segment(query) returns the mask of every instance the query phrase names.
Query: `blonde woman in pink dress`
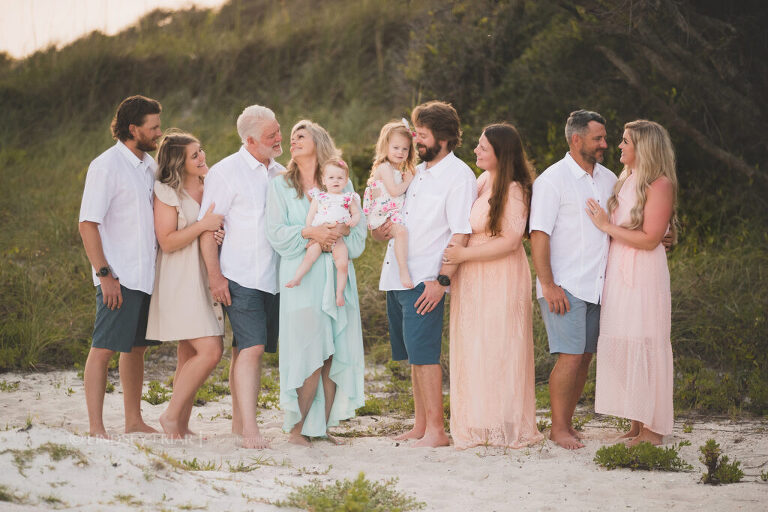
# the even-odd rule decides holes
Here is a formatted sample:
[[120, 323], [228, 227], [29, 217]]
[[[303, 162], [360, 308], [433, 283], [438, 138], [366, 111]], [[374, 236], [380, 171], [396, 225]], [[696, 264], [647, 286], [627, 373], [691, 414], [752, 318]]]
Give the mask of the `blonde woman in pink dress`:
[[620, 148], [624, 169], [609, 200], [607, 213], [593, 200], [587, 201], [587, 213], [598, 228], [611, 236], [603, 294], [597, 357], [595, 412], [632, 419], [631, 430], [623, 436], [630, 446], [643, 442], [659, 445], [673, 430], [673, 358], [670, 340], [671, 318], [670, 278], [662, 239], [669, 228], [675, 237], [677, 183], [674, 151], [667, 131], [657, 123], [645, 120], [638, 120], [626, 124]]
[[518, 131], [510, 124], [496, 124], [486, 127], [475, 150], [477, 166], [486, 171], [478, 178], [478, 196], [471, 209], [470, 220], [472, 231], [467, 246], [448, 246], [443, 257], [447, 264], [460, 264], [451, 288], [450, 315], [450, 361], [451, 433], [455, 447], [462, 450], [479, 444], [518, 448], [540, 441], [543, 437], [537, 429], [535, 409], [531, 274], [522, 240], [526, 231], [534, 172], [527, 160]]

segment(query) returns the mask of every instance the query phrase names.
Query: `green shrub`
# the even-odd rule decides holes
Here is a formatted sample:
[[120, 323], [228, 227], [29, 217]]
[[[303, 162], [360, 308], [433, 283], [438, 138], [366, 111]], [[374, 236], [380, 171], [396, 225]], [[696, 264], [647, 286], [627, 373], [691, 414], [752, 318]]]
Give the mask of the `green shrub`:
[[148, 384], [148, 389], [146, 393], [142, 394], [142, 400], [143, 400], [153, 405], [157, 405], [170, 400], [171, 390], [165, 387], [157, 380], [151, 380]]
[[693, 470], [692, 466], [679, 457], [679, 447], [690, 446], [690, 442], [682, 440], [679, 444], [668, 447], [657, 447], [645, 441], [628, 448], [623, 442], [610, 446], [604, 446], [597, 450], [594, 460], [597, 464], [608, 469], [623, 468], [646, 470], [675, 471], [682, 471]]
[[740, 468], [740, 461], [735, 461], [730, 464], [728, 456], [722, 455], [721, 449], [718, 443], [713, 439], [709, 439], [699, 449], [701, 456], [699, 460], [705, 465], [706, 470], [701, 479], [703, 483], [714, 485], [734, 483], [740, 482], [745, 474]]
[[395, 488], [398, 479], [390, 479], [383, 482], [372, 482], [366, 479], [362, 471], [355, 480], [349, 480], [337, 481], [329, 485], [324, 485], [318, 480], [314, 480], [309, 484], [298, 488], [289, 494], [286, 500], [275, 503], [280, 507], [292, 507], [315, 512], [385, 512], [421, 510], [426, 507], [425, 503], [416, 500], [399, 492]]

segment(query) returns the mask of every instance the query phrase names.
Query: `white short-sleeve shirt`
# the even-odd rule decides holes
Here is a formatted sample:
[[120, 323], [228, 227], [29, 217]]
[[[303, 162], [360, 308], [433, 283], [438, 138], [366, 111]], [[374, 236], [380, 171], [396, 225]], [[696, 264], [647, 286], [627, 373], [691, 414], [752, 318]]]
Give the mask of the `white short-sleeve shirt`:
[[[451, 152], [436, 164], [428, 169], [424, 163], [417, 166], [415, 176], [407, 190], [405, 203], [402, 212], [403, 221], [408, 233], [408, 268], [414, 284], [436, 279], [442, 264], [442, 254], [453, 234], [468, 234], [472, 232], [469, 218], [472, 205], [477, 197], [477, 185], [475, 175], [468, 166]], [[382, 267], [379, 288], [384, 291], [405, 289], [400, 281], [398, 264], [394, 252], [394, 241], [390, 239]]]
[[[155, 179], [156, 163], [146, 152], [141, 160], [128, 148], [119, 141], [91, 162], [86, 178], [79, 217], [79, 222], [88, 221], [97, 223], [105, 257], [114, 274], [126, 288], [151, 294], [153, 290], [157, 243], [154, 230], [153, 205], [153, 188]], [[101, 284], [94, 268], [93, 281], [95, 286]]]
[[[608, 235], [596, 228], [586, 213], [586, 201], [592, 197], [605, 209], [612, 194], [617, 178], [611, 171], [598, 163], [594, 168], [592, 177], [579, 166], [567, 152], [565, 157], [545, 170], [534, 182], [530, 218], [530, 231], [542, 231], [550, 236], [550, 262], [555, 283], [586, 302], [597, 304], [601, 298], [610, 239]], [[543, 297], [541, 284], [537, 277], [537, 297]]]
[[267, 240], [265, 211], [269, 181], [286, 170], [272, 158], [266, 167], [249, 153], [244, 146], [238, 151], [212, 166], [205, 180], [204, 192], [200, 210], [200, 219], [204, 216], [211, 203], [215, 203], [214, 212], [224, 215], [225, 235], [220, 255], [220, 268], [224, 276], [242, 286], [274, 294], [278, 292], [278, 281], [277, 274], [279, 257]]

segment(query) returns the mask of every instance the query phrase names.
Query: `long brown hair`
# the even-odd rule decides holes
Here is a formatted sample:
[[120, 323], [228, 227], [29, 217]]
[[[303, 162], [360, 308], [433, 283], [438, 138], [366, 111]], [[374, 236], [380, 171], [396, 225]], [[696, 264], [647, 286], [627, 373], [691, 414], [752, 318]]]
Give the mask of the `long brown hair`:
[[630, 169], [625, 166], [614, 188], [614, 192], [607, 204], [609, 213], [613, 212], [618, 205], [618, 194], [627, 178], [634, 172], [636, 176], [636, 202], [630, 212], [630, 219], [624, 227], [635, 230], [642, 228], [644, 219], [644, 209], [647, 199], [647, 191], [655, 180], [663, 176], [670, 180], [673, 186], [674, 196], [672, 215], [669, 222], [674, 244], [677, 240], [678, 227], [679, 223], [676, 210], [678, 183], [676, 173], [676, 159], [670, 137], [666, 129], [657, 123], [641, 119], [624, 124], [624, 128], [628, 132], [635, 149], [635, 161], [634, 168]]
[[[322, 185], [322, 171], [321, 162], [326, 162], [332, 159], [341, 160], [341, 151], [335, 145], [332, 139], [326, 130], [318, 124], [308, 120], [302, 120], [295, 124], [291, 131], [291, 138], [298, 130], [305, 129], [312, 138], [315, 145], [316, 157], [317, 162], [314, 177], [316, 183]], [[286, 180], [297, 191], [297, 198], [304, 198], [304, 193], [300, 179], [300, 174], [298, 165], [292, 158], [287, 165]]]
[[[521, 186], [527, 216], [530, 209], [530, 202], [533, 182], [535, 177], [534, 169], [527, 158], [520, 135], [514, 126], [508, 123], [490, 124], [484, 129], [483, 133], [493, 149], [498, 162], [498, 169], [489, 201], [490, 209], [487, 229], [494, 237], [502, 231], [502, 219], [508, 196], [509, 187], [511, 183], [516, 182]], [[528, 226], [526, 222], [525, 234], [528, 234]]]
[[159, 145], [157, 156], [157, 179], [180, 193], [182, 189], [184, 179], [186, 159], [186, 149], [188, 145], [195, 142], [199, 143], [198, 139], [188, 133], [175, 129], [170, 129], [165, 135]]

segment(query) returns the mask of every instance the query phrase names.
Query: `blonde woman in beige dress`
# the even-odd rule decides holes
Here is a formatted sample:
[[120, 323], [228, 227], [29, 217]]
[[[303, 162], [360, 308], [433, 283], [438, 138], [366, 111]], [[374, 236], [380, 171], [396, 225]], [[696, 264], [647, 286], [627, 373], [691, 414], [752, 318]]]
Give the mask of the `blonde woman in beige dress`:
[[194, 396], [221, 358], [224, 326], [222, 306], [214, 302], [209, 290], [207, 273], [199, 251], [198, 238], [204, 231], [216, 231], [222, 223], [222, 215], [213, 213], [213, 204], [201, 220], [197, 221], [203, 193], [203, 178], [208, 170], [204, 152], [198, 140], [189, 134], [172, 132], [163, 139], [158, 150], [158, 179], [155, 183], [154, 212], [155, 230], [159, 245], [154, 290], [151, 300], [148, 320], [147, 339], [166, 341], [178, 341], [178, 362], [173, 384], [173, 394], [167, 409], [160, 417], [161, 426], [168, 437], [178, 438], [193, 434], [188, 427]]
[[526, 231], [534, 173], [528, 162], [517, 129], [505, 123], [486, 126], [475, 150], [477, 166], [485, 171], [478, 179], [478, 196], [471, 209], [470, 220], [472, 231], [467, 246], [449, 246], [444, 253], [444, 263], [460, 265], [451, 287], [450, 316], [450, 382], [451, 410], [450, 427], [454, 445], [458, 449], [487, 445], [518, 448], [538, 442], [544, 438], [537, 429], [535, 403], [532, 323], [531, 274], [522, 240]]

